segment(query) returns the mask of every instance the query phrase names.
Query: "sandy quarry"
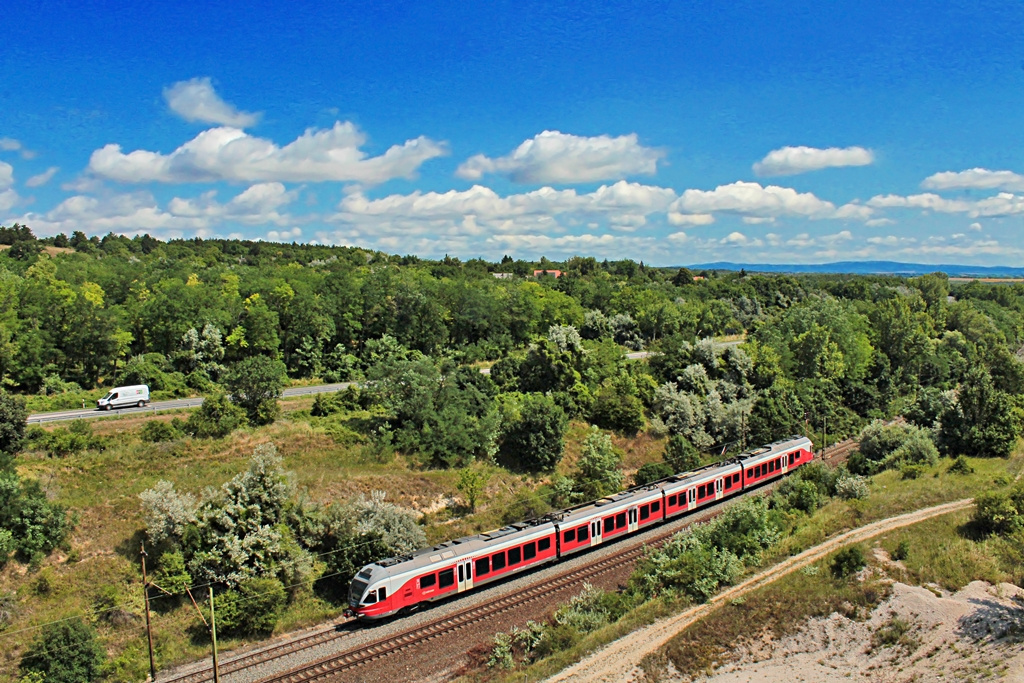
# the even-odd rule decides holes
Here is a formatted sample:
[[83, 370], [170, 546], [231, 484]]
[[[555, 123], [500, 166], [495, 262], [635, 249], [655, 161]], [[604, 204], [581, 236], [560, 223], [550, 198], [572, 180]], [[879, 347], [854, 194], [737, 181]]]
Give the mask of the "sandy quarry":
[[[844, 680], [864, 680], [890, 683], [905, 682], [991, 680], [1024, 681], [1024, 644], [1006, 636], [1023, 607], [1012, 598], [1024, 595], [1024, 590], [1010, 584], [991, 585], [978, 580], [954, 594], [895, 582], [891, 597], [876, 608], [867, 620], [855, 621], [836, 613], [824, 618], [810, 620], [798, 634], [779, 643], [768, 637], [754, 640], [735, 652], [739, 659], [726, 665], [712, 676], [696, 679], [718, 683], [819, 683]], [[873, 646], [872, 637], [895, 617], [912, 624], [904, 645]], [[658, 680], [665, 682], [691, 680], [670, 670]]]

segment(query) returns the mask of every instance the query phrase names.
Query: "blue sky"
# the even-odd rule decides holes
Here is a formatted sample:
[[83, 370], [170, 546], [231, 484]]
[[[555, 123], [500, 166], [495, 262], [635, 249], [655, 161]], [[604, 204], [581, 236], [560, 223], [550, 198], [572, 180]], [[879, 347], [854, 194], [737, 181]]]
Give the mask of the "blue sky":
[[14, 2], [5, 6], [5, 45], [0, 58], [0, 222], [26, 222], [40, 236], [76, 230], [175, 237], [224, 236], [355, 245], [426, 256], [563, 258], [574, 254], [633, 259], [663, 265], [719, 260], [797, 263], [881, 259], [937, 263], [1024, 264], [1024, 30], [1024, 4], [984, 2], [650, 2], [646, 3], [430, 2], [222, 4]]

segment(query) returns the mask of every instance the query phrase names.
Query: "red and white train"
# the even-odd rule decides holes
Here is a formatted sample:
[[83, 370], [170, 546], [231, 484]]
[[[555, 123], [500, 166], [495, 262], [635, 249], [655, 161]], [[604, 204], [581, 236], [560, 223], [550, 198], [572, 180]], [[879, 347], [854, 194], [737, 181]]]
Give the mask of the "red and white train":
[[686, 514], [782, 476], [813, 460], [812, 443], [805, 437], [792, 437], [720, 462], [564, 510], [550, 513], [541, 518], [517, 523], [490, 532], [462, 538], [365, 566], [350, 583], [348, 615], [374, 620], [414, 609], [425, 603], [446, 598], [629, 535], [647, 527]]

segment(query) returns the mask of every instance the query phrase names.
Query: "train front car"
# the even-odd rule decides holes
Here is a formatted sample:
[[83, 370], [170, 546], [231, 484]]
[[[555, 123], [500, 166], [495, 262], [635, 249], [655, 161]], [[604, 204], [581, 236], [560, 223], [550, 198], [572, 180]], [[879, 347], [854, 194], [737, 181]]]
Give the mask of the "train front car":
[[348, 598], [349, 608], [344, 611], [345, 616], [361, 618], [380, 618], [388, 615], [395, 611], [391, 606], [389, 573], [387, 569], [377, 564], [371, 564], [366, 566], [355, 576], [350, 584]]

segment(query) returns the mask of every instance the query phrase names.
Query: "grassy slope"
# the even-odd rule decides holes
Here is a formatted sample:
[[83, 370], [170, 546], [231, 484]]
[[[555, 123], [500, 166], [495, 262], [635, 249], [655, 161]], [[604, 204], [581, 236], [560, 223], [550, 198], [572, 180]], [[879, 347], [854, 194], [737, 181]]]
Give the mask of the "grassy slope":
[[[968, 459], [976, 471], [973, 475], [957, 475], [946, 473], [950, 460], [942, 460], [917, 480], [901, 480], [898, 472], [885, 472], [873, 477], [868, 498], [862, 500], [846, 501], [834, 500], [811, 516], [799, 520], [795, 529], [761, 564], [767, 567], [841, 532], [902, 513], [975, 495], [984, 491], [1005, 486], [1024, 469], [1024, 449], [1019, 448], [1011, 459]], [[734, 639], [736, 628], [754, 634], [761, 628], [795, 629], [805, 617], [829, 613], [844, 600], [864, 607], [883, 597], [879, 586], [843, 587], [831, 581], [823, 568], [817, 578], [798, 572], [756, 592], [745, 600], [742, 620], [731, 605], [683, 632], [667, 651], [690, 663], [687, 670], [699, 671], [718, 659]], [[912, 547], [907, 562], [907, 582], [935, 582], [951, 590], [977, 579], [996, 581], [1019, 578], [1020, 570], [998, 556], [999, 540], [972, 540], [962, 533], [969, 513], [956, 513], [881, 536], [878, 543], [892, 552], [900, 540], [907, 539]], [[654, 600], [628, 613], [619, 622], [594, 632], [570, 649], [512, 673], [493, 677], [499, 681], [540, 680], [552, 675], [608, 643], [663, 616], [679, 612], [689, 604], [682, 600]], [[651, 663], [655, 670], [664, 661]], [[785, 607], [779, 616], [780, 604]]]
[[[545, 480], [489, 467], [490, 478], [476, 514], [460, 518], [445, 509], [446, 499], [459, 497], [456, 472], [424, 469], [402, 456], [378, 463], [358, 444], [337, 443], [329, 432], [329, 421], [309, 419], [308, 410], [313, 398], [303, 397], [284, 401], [285, 417], [274, 425], [256, 430], [241, 430], [222, 440], [182, 440], [160, 444], [141, 443], [136, 436], [144, 421], [173, 419], [173, 413], [94, 421], [94, 433], [110, 438], [110, 446], [104, 452], [87, 452], [57, 460], [38, 452], [20, 456], [20, 473], [40, 480], [50, 495], [76, 512], [79, 518], [69, 553], [56, 552], [37, 569], [12, 561], [0, 572], [0, 594], [14, 590], [20, 599], [14, 620], [0, 636], [0, 681], [12, 679], [21, 653], [38, 632], [32, 626], [76, 614], [95, 612], [99, 592], [112, 589], [127, 611], [141, 617], [142, 609], [138, 555], [142, 524], [138, 494], [162, 479], [172, 481], [179, 490], [199, 494], [206, 486], [217, 486], [245, 468], [248, 456], [258, 443], [273, 441], [301, 491], [314, 501], [331, 502], [382, 488], [390, 500], [429, 513], [427, 530], [430, 540], [440, 540], [497, 527], [514, 497], [524, 486], [536, 487]], [[196, 629], [198, 620], [191, 606], [155, 601], [154, 628], [159, 667], [208, 655], [206, 642]], [[147, 671], [143, 622], [138, 618], [116, 626], [92, 614], [110, 655], [121, 660], [113, 680], [140, 680]], [[302, 591], [281, 620], [277, 633], [337, 616], [340, 608], [320, 600], [309, 589]], [[626, 453], [625, 464], [629, 470], [660, 457], [664, 441], [643, 435], [630, 439], [615, 437], [615, 444]], [[573, 423], [567, 438], [567, 455], [559, 470], [569, 472], [587, 432], [587, 426]], [[222, 646], [228, 649], [239, 642], [226, 640]]]

